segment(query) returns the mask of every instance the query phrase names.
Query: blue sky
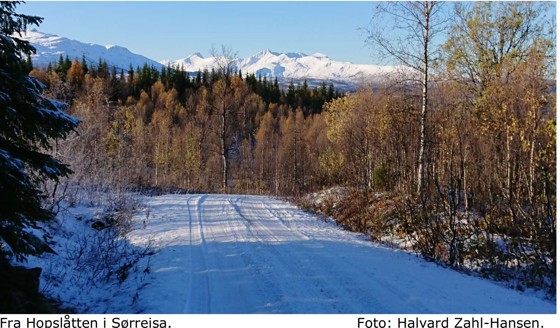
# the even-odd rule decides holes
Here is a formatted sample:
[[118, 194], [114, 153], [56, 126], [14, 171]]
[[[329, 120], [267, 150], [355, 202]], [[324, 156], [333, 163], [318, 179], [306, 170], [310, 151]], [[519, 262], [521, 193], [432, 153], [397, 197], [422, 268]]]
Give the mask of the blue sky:
[[105, 45], [114, 44], [126, 47], [130, 50], [156, 60], [184, 58], [198, 51], [207, 57], [212, 46], [219, 48], [223, 45], [229, 46], [238, 52], [239, 56], [246, 57], [265, 49], [282, 52], [324, 53], [334, 60], [365, 64], [376, 63], [371, 49], [366, 46], [364, 33], [359, 30], [369, 24], [375, 4], [370, 2], [94, 2], [27, 2], [18, 8], [20, 12], [45, 17], [38, 30], [85, 42]]

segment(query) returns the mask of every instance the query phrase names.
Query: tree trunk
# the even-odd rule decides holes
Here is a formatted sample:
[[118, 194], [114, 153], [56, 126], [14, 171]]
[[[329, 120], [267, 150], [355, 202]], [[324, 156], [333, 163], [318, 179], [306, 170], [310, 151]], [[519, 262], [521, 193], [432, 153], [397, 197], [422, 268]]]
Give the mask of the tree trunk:
[[159, 164], [159, 142], [157, 136], [156, 137], [156, 146], [155, 169], [155, 185], [157, 188], [158, 184]]
[[226, 195], [228, 192], [228, 188], [227, 184], [228, 180], [228, 164], [227, 160], [228, 154], [226, 142], [226, 109], [222, 107], [221, 116], [221, 149], [222, 153], [221, 154], [223, 166], [222, 185], [222, 192]]
[[428, 85], [429, 51], [428, 47], [429, 43], [429, 31], [430, 25], [429, 25], [431, 6], [429, 3], [425, 3], [425, 9], [424, 13], [425, 17], [424, 38], [423, 61], [423, 70], [422, 93], [422, 105], [420, 121], [420, 143], [418, 167], [418, 185], [417, 194], [422, 199], [424, 198], [425, 180], [426, 150], [426, 125], [428, 101]]
[[279, 150], [278, 152], [279, 144], [279, 138], [277, 133], [275, 136], [275, 196], [278, 196], [279, 186]]
[[[294, 127], [293, 138], [293, 177], [292, 194], [294, 194], [294, 196], [296, 191], [297, 177], [297, 126]], [[295, 123], [295, 118], [294, 121]]]

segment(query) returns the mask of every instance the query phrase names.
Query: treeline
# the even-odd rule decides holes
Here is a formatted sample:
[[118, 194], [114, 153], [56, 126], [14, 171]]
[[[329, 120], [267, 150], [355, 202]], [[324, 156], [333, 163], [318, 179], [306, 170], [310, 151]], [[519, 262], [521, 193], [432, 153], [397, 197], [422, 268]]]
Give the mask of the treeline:
[[313, 145], [314, 153], [308, 153], [310, 145], [322, 138], [325, 142], [324, 123], [316, 113], [321, 113], [323, 104], [341, 96], [332, 85], [310, 88], [305, 81], [299, 86], [291, 82], [286, 90], [280, 88], [278, 82], [235, 71], [216, 70], [199, 72], [191, 78], [184, 70], [174, 67], [165, 67], [160, 71], [148, 65], [126, 72], [111, 68], [103, 60], [94, 66], [82, 60], [61, 57], [58, 63], [49, 65], [46, 70], [34, 69], [29, 73], [47, 86], [47, 95], [70, 104], [68, 112], [82, 120], [78, 133], [73, 137], [59, 143], [57, 152], [74, 170], [73, 182], [96, 189], [169, 187], [210, 192], [250, 192], [282, 194], [299, 194], [322, 186], [325, 179], [317, 168], [321, 145]]
[[[179, 102], [185, 103], [192, 92], [204, 87], [209, 88], [224, 75], [219, 69], [204, 70], [193, 73], [186, 72], [181, 66], [170, 64], [159, 69], [147, 64], [133, 68], [131, 64], [128, 69], [111, 66], [103, 59], [99, 59], [98, 63], [89, 65], [84, 55], [80, 61], [76, 58], [72, 60], [67, 56], [60, 55], [58, 63], [49, 63], [43, 73], [37, 69], [33, 74], [41, 77], [49, 88], [50, 83], [63, 83], [68, 82], [72, 87], [71, 91], [79, 88], [86, 74], [91, 78], [100, 78], [107, 79], [109, 83], [109, 100], [124, 103], [130, 97], [138, 97], [142, 91], [148, 92], [157, 80], [163, 84], [166, 90], [175, 89], [178, 93]], [[250, 74], [245, 74], [240, 70], [234, 70], [227, 75], [236, 75], [245, 82], [251, 91], [260, 96], [266, 105], [271, 103], [288, 106], [292, 108], [302, 108], [306, 116], [321, 112], [324, 103], [343, 95], [330, 84], [323, 82], [316, 88], [310, 88], [305, 80], [301, 84], [291, 81], [286, 89], [281, 88], [277, 78], [269, 82], [267, 78]], [[63, 90], [60, 94], [67, 102], [71, 102], [76, 95], [74, 92], [67, 93]], [[29, 56], [24, 63], [30, 72], [34, 68]], [[53, 73], [57, 75], [58, 79], [54, 79]]]

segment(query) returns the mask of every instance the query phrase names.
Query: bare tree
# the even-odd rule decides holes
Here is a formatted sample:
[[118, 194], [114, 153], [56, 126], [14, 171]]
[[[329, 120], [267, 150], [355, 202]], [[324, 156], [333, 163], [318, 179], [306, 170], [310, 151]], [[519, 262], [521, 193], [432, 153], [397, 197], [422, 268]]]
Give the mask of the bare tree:
[[213, 106], [220, 117], [220, 154], [222, 162], [222, 189], [223, 193], [228, 193], [229, 162], [229, 151], [227, 143], [227, 129], [229, 112], [233, 110], [233, 103], [231, 100], [233, 94], [233, 90], [231, 84], [231, 77], [234, 71], [237, 52], [233, 51], [231, 47], [227, 47], [222, 45], [220, 53], [213, 46], [210, 52], [215, 59], [215, 66], [217, 67], [218, 73], [222, 77], [220, 81], [213, 86], [213, 91], [214, 99]]
[[234, 50], [229, 46], [222, 45], [220, 50], [217, 50], [213, 45], [210, 50], [210, 54], [214, 59], [214, 65], [218, 72], [222, 74], [227, 77], [231, 77], [236, 69], [236, 61], [238, 54], [238, 52]]
[[416, 1], [412, 2], [386, 2], [378, 4], [368, 34], [368, 41], [379, 53], [384, 58], [392, 59], [410, 69], [415, 73], [406, 75], [406, 79], [411, 79], [422, 86], [420, 123], [419, 150], [417, 172], [417, 192], [420, 197], [424, 197], [426, 171], [428, 164], [426, 152], [427, 140], [427, 114], [429, 106], [428, 90], [430, 81], [430, 70], [439, 56], [436, 37], [444, 31], [448, 20], [444, 14], [444, 3], [435, 1]]

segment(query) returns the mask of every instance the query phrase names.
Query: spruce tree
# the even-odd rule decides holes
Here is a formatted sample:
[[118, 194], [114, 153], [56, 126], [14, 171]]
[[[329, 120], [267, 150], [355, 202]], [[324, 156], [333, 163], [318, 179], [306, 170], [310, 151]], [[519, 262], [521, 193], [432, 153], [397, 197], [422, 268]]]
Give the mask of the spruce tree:
[[65, 79], [66, 74], [66, 70], [64, 70], [64, 58], [62, 54], [60, 54], [57, 66], [55, 67], [55, 71], [58, 75], [60, 79], [64, 81]]
[[42, 84], [28, 74], [24, 58], [36, 51], [29, 43], [21, 38], [28, 25], [38, 25], [43, 19], [39, 17], [15, 13], [16, 6], [21, 2], [0, 2], [0, 187], [0, 263], [5, 263], [7, 258], [14, 258], [19, 261], [25, 260], [26, 255], [39, 254], [44, 247], [44, 242], [28, 230], [38, 222], [53, 219], [53, 214], [41, 206], [43, 196], [39, 188], [39, 184], [48, 180], [56, 180], [71, 173], [70, 168], [46, 153], [51, 147], [51, 140], [64, 138], [77, 127], [79, 121], [63, 112], [64, 105], [41, 95]]
[[81, 65], [82, 69], [82, 71], [85, 73], [83, 74], [88, 74], [89, 71], [87, 63], [85, 56], [86, 55], [82, 55]]
[[66, 74], [71, 67], [72, 63], [72, 62], [67, 54], [64, 59], [64, 61], [62, 71]]

